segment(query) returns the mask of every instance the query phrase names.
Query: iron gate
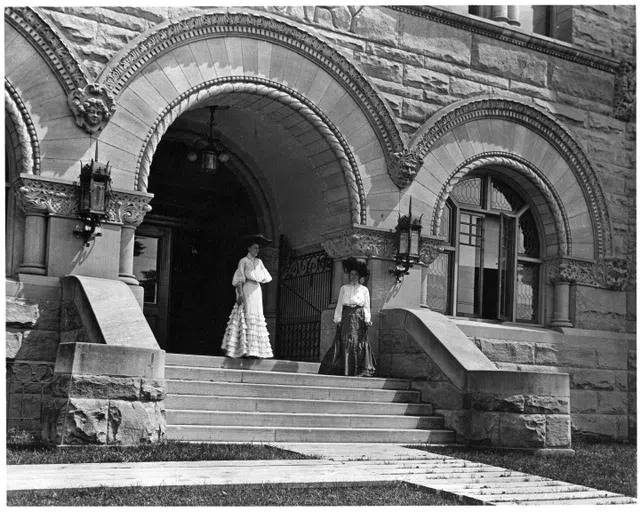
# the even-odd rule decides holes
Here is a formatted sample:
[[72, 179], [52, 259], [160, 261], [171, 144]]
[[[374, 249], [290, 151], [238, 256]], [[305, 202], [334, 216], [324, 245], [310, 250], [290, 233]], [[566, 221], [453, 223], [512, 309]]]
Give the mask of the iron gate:
[[318, 362], [320, 357], [321, 312], [331, 303], [331, 290], [333, 261], [323, 250], [299, 256], [290, 256], [280, 273], [277, 331], [276, 357], [289, 360]]

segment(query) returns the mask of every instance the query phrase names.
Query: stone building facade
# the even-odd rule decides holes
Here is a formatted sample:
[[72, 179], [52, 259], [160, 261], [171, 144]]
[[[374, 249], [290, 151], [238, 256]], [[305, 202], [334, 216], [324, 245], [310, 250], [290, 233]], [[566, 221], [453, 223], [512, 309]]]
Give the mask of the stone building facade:
[[[276, 278], [265, 290], [265, 311], [277, 354], [279, 349], [279, 277], [287, 263], [321, 251], [332, 260], [331, 291], [322, 312], [318, 351], [323, 352], [331, 336], [332, 305], [342, 281], [341, 261], [351, 255], [367, 260], [374, 317], [371, 338], [383, 375], [412, 378], [465, 441], [510, 445], [524, 431], [535, 432], [531, 446], [569, 447], [571, 433], [626, 439], [636, 437], [636, 110], [635, 7], [590, 5], [481, 11], [465, 6], [442, 7], [310, 6], [228, 8], [18, 7], [5, 9], [6, 354], [12, 379], [9, 395], [28, 389], [26, 400], [9, 400], [9, 420], [26, 420], [53, 442], [139, 443], [163, 439], [164, 352], [216, 354], [230, 305], [229, 280], [242, 250], [233, 245], [240, 234], [260, 231], [277, 242], [261, 254]], [[111, 180], [100, 236], [86, 240], [74, 233], [81, 230], [79, 173], [92, 160], [103, 169], [108, 164]], [[395, 229], [410, 207], [422, 224], [420, 259], [400, 280], [393, 275], [396, 254]], [[198, 160], [216, 132], [217, 172], [201, 173]], [[106, 437], [81, 430], [77, 423], [87, 414], [108, 425]], [[499, 376], [497, 381], [484, 380], [474, 371]]]

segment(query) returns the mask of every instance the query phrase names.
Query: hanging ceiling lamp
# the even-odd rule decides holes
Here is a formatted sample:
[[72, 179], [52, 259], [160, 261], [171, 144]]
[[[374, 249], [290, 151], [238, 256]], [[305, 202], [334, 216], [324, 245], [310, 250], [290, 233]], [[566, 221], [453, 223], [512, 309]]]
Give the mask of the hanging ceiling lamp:
[[210, 111], [209, 130], [207, 145], [201, 152], [200, 161], [200, 167], [201, 171], [212, 174], [216, 172], [218, 167], [218, 162], [225, 162], [229, 160], [229, 154], [225, 151], [225, 147], [220, 139], [221, 131], [214, 122], [214, 114], [217, 109], [228, 109], [230, 106], [223, 106], [215, 105], [207, 107]]

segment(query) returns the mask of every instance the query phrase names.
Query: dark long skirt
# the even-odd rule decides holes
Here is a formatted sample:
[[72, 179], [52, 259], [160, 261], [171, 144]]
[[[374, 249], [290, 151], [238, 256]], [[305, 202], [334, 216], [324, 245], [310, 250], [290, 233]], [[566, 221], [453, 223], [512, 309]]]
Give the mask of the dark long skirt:
[[364, 311], [362, 307], [343, 306], [341, 323], [337, 325], [334, 342], [323, 358], [319, 370], [319, 374], [358, 376], [374, 376], [376, 369], [376, 362], [367, 335], [368, 326], [365, 322]]

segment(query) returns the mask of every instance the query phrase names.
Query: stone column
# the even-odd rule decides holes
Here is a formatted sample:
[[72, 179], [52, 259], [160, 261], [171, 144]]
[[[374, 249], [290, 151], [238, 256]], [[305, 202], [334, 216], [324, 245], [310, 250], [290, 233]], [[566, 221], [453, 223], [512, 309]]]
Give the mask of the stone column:
[[553, 319], [550, 326], [555, 327], [573, 327], [569, 317], [570, 282], [558, 281], [554, 283], [554, 294]]
[[121, 228], [119, 264], [119, 271], [118, 278], [127, 284], [136, 286], [140, 284], [136, 279], [133, 272], [134, 247], [136, 226], [129, 224], [123, 224]]
[[47, 220], [48, 214], [46, 210], [35, 210], [25, 211], [24, 257], [23, 263], [19, 267], [18, 272], [27, 274], [46, 275], [46, 246]]

